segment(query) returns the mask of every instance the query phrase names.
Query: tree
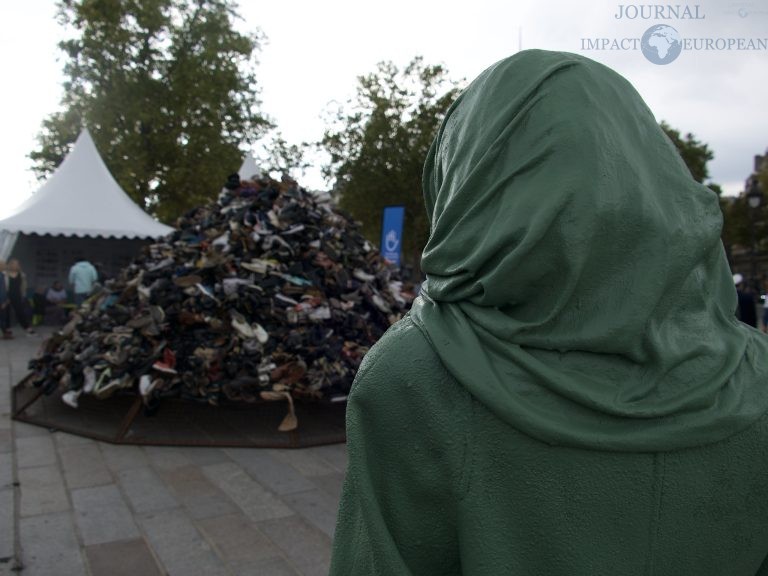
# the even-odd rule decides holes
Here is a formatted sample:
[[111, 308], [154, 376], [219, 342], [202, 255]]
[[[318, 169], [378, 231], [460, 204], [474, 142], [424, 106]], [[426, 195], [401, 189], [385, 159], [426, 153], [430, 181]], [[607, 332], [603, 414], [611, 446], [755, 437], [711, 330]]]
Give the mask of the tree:
[[334, 178], [341, 206], [362, 222], [364, 234], [378, 245], [382, 210], [387, 205], [405, 205], [406, 220], [402, 242], [404, 258], [414, 270], [418, 270], [421, 252], [428, 236], [428, 225], [422, 196], [421, 177], [424, 160], [442, 119], [458, 93], [457, 84], [449, 79], [446, 69], [439, 65], [426, 65], [421, 57], [416, 57], [402, 71], [392, 62], [379, 63], [375, 72], [359, 77], [356, 98], [335, 111], [331, 125], [326, 131], [320, 145], [330, 154], [330, 162], [325, 169], [326, 175]]
[[38, 138], [39, 148], [30, 154], [40, 178], [58, 167], [82, 128], [88, 127], [101, 154], [118, 183], [139, 204], [162, 219], [171, 220], [185, 210], [215, 196], [227, 174], [237, 169], [243, 157], [238, 146], [251, 143], [270, 125], [259, 113], [254, 58], [260, 43], [259, 34], [243, 34], [233, 28], [237, 14], [232, 0], [59, 0], [58, 18], [72, 36], [59, 44], [66, 57], [62, 109], [46, 118]]
[[674, 144], [691, 173], [693, 177], [697, 182], [702, 183], [709, 177], [707, 163], [714, 158], [713, 152], [709, 149], [708, 145], [697, 140], [691, 132], [687, 133], [683, 138], [678, 130], [674, 129], [663, 120], [660, 124], [661, 127]]

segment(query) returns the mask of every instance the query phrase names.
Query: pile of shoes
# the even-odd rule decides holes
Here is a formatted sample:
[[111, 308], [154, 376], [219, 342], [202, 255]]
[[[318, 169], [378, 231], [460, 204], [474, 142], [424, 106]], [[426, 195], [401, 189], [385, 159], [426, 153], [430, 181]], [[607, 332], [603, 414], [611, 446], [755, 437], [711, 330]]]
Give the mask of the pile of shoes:
[[49, 393], [61, 388], [63, 401], [75, 408], [82, 393], [105, 398], [117, 392], [140, 394], [149, 411], [155, 410], [163, 397], [176, 397], [218, 405], [226, 401], [285, 400], [291, 408], [280, 429], [294, 429], [293, 398], [344, 400], [363, 355], [391, 324], [403, 316], [413, 297], [394, 269], [362, 235], [353, 219], [331, 206], [329, 198], [307, 192], [291, 179], [243, 181], [233, 174], [216, 202], [190, 211], [177, 221], [177, 230], [163, 241], [147, 246], [140, 257], [92, 295], [63, 328], [44, 343], [37, 358], [31, 360], [32, 381]]

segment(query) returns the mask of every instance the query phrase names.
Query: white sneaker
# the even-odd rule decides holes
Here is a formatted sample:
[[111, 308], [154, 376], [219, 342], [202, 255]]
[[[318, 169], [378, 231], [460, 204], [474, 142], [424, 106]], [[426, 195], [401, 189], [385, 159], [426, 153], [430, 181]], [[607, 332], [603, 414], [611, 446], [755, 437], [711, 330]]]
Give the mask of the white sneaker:
[[96, 383], [96, 374], [94, 369], [90, 366], [86, 366], [83, 370], [84, 378], [84, 382], [83, 391], [88, 394], [92, 393], [95, 387]]
[[63, 402], [73, 408], [78, 408], [78, 400], [80, 393], [81, 395], [82, 390], [70, 390], [63, 394], [61, 398]]

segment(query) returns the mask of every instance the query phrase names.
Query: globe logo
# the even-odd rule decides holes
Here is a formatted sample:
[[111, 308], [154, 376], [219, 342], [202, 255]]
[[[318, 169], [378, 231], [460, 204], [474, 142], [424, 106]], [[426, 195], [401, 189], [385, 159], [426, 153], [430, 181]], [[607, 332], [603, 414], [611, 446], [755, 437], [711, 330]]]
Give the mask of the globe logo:
[[654, 64], [661, 65], [665, 65], [671, 63], [680, 55], [682, 48], [682, 44], [678, 31], [672, 27], [662, 24], [651, 26], [643, 35], [641, 41], [641, 51], [648, 60]]

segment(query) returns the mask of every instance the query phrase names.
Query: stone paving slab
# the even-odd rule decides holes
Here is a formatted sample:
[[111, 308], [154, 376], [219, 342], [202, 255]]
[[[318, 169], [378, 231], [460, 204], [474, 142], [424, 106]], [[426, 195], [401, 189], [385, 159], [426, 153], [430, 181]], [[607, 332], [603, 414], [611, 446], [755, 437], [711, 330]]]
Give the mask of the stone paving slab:
[[237, 449], [226, 449], [227, 454], [240, 465], [254, 478], [266, 488], [279, 495], [309, 490], [313, 488], [311, 482], [294, 467], [279, 460], [264, 451], [237, 448]]
[[31, 468], [18, 468], [18, 478], [20, 489], [20, 516], [31, 516], [65, 511], [70, 509], [70, 505], [63, 479], [60, 469], [56, 465]]
[[197, 519], [222, 515], [236, 512], [237, 508], [227, 495], [207, 478], [199, 468], [192, 466], [188, 466], [170, 471], [161, 472], [161, 477], [171, 489], [176, 497], [186, 508], [192, 518]]
[[12, 487], [0, 488], [0, 564], [9, 563], [14, 555], [14, 522], [15, 518], [14, 497], [14, 491]]
[[[331, 538], [346, 465], [346, 453], [343, 445], [287, 450], [195, 448], [115, 445], [10, 420], [10, 386], [26, 374], [26, 364], [43, 338], [18, 338], [9, 342], [0, 342], [0, 576], [123, 576], [314, 576], [327, 574], [330, 560]], [[21, 573], [11, 570], [17, 563], [23, 565]]]
[[104, 461], [98, 446], [94, 444], [79, 444], [59, 447], [58, 451], [61, 461], [67, 485], [70, 489], [74, 489], [109, 484], [113, 482], [113, 478]]
[[[0, 454], [9, 453], [13, 450], [13, 444], [11, 432], [10, 428], [6, 429], [0, 429]], [[8, 415], [5, 416], [7, 419]]]
[[83, 444], [96, 445], [95, 441], [89, 438], [63, 432], [57, 431], [53, 436], [58, 447], [66, 446], [83, 445]]
[[32, 467], [56, 465], [57, 463], [55, 446], [50, 436], [32, 436], [26, 437], [16, 438], [16, 444], [17, 464], [19, 468], [28, 468]]
[[156, 469], [161, 471], [168, 470], [173, 470], [193, 465], [191, 461], [180, 448], [157, 446], [151, 446], [143, 448], [151, 463]]
[[227, 462], [231, 462], [231, 460], [222, 449], [209, 447], [184, 447], [179, 449], [185, 457], [186, 456], [190, 463], [199, 467]]
[[300, 452], [272, 449], [266, 450], [265, 453], [276, 460], [289, 465], [296, 469], [299, 473], [305, 476], [313, 476], [329, 474], [337, 472], [336, 468], [318, 453], [312, 451], [312, 447]]
[[21, 518], [20, 523], [21, 557], [24, 570], [20, 573], [24, 576], [78, 576], [86, 574], [83, 560], [71, 516], [67, 513], [41, 515], [29, 518]]
[[340, 500], [343, 486], [344, 478], [345, 477], [343, 473], [336, 473], [327, 475], [315, 476], [310, 478], [313, 484], [317, 486], [332, 498], [335, 506], [338, 508], [338, 504]]
[[335, 444], [333, 445], [320, 446], [308, 448], [309, 453], [313, 455], [321, 458], [334, 467], [337, 472], [345, 473], [348, 461], [345, 444]]
[[148, 539], [151, 546], [162, 562], [169, 576], [225, 576], [228, 571], [222, 561], [215, 553], [212, 547], [201, 535], [192, 522], [191, 518], [181, 509], [175, 509], [141, 517], [139, 521]]
[[73, 504], [75, 511], [75, 519], [85, 545], [98, 544], [119, 540], [134, 538], [140, 536], [133, 517], [116, 485], [108, 485], [89, 488], [78, 489], [71, 492]]
[[236, 464], [230, 462], [203, 467], [203, 473], [225, 492], [251, 520], [255, 522], [292, 515], [293, 511], [275, 495], [265, 489]]
[[289, 563], [281, 558], [271, 558], [269, 559], [257, 562], [251, 565], [237, 567], [235, 570], [235, 576], [296, 576], [300, 573], [290, 566]]
[[147, 544], [141, 539], [126, 540], [110, 542], [86, 547], [85, 552], [89, 567], [91, 576], [162, 576], [161, 570]]
[[334, 501], [326, 497], [319, 489], [309, 491], [289, 494], [284, 497], [285, 502], [295, 510], [300, 515], [311, 524], [319, 529], [326, 534], [329, 538], [333, 538], [336, 520], [338, 506]]
[[99, 447], [108, 468], [115, 473], [119, 473], [126, 470], [140, 468], [145, 468], [149, 466], [149, 459], [141, 447], [130, 445], [121, 445], [105, 443], [101, 443]]
[[13, 454], [9, 452], [7, 453], [0, 453], [0, 489], [11, 488], [13, 483]]
[[204, 519], [197, 522], [198, 528], [213, 545], [217, 553], [231, 568], [238, 569], [253, 566], [277, 559], [283, 560], [279, 550], [249, 519], [242, 514], [239, 513], [212, 518]]
[[258, 528], [284, 552], [290, 562], [303, 576], [327, 576], [330, 566], [331, 538], [295, 514], [294, 516], [265, 521], [257, 524]]
[[[37, 436], [51, 437], [51, 433], [43, 427], [33, 425], [22, 422], [13, 422], [13, 434], [16, 439]], [[7, 421], [10, 427], [11, 420], [9, 418]]]
[[118, 475], [119, 483], [131, 506], [135, 513], [141, 514], [174, 508], [180, 506], [180, 504], [153, 469], [146, 467], [141, 468], [133, 468], [121, 471]]

